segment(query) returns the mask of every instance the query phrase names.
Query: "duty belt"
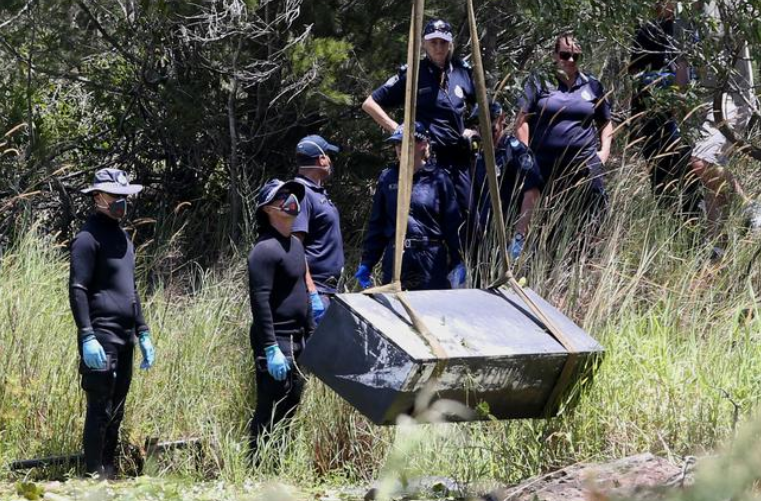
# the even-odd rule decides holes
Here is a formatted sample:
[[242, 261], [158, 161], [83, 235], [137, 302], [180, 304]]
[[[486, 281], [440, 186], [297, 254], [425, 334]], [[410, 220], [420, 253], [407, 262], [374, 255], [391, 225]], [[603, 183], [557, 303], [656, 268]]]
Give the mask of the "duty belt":
[[424, 247], [443, 245], [444, 243], [443, 239], [433, 238], [429, 238], [423, 237], [421, 238], [409, 238], [404, 240], [404, 248], [426, 248]]

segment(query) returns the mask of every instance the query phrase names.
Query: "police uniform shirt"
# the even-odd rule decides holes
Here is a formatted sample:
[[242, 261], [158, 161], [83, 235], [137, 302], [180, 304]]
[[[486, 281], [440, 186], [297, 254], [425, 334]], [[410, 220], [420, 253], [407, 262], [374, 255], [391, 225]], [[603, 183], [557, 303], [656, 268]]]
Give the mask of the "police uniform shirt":
[[318, 291], [330, 293], [335, 292], [344, 264], [344, 253], [339, 214], [338, 210], [330, 199], [324, 187], [319, 186], [307, 177], [299, 175], [294, 179], [306, 186], [305, 195], [301, 205], [301, 210], [294, 223], [292, 232], [297, 233], [305, 233], [304, 246], [310, 273]]
[[[430, 164], [414, 173], [407, 231], [407, 239], [426, 241], [436, 241], [430, 245], [447, 245], [451, 267], [461, 262], [458, 230], [461, 220], [451, 181], [444, 171], [435, 165]], [[371, 268], [380, 260], [386, 248], [393, 245], [396, 228], [396, 211], [398, 192], [399, 169], [396, 165], [383, 170], [379, 178], [363, 248], [362, 263]]]
[[557, 78], [554, 82], [546, 81], [537, 75], [530, 77], [524, 89], [524, 95], [518, 100], [521, 111], [528, 114], [528, 121], [530, 129], [530, 148], [535, 153], [543, 176], [546, 182], [555, 164], [567, 165], [574, 162], [581, 162], [595, 155], [599, 144], [596, 124], [605, 123], [611, 120], [611, 110], [602, 85], [596, 78], [579, 72], [574, 82], [570, 88]]
[[[430, 131], [433, 147], [462, 147], [461, 140], [464, 129], [464, 116], [467, 104], [474, 104], [476, 100], [471, 68], [465, 63], [458, 60], [450, 62], [444, 71], [429, 60], [424, 58], [420, 63], [418, 87], [416, 120], [422, 123]], [[372, 93], [373, 100], [384, 108], [403, 106], [405, 102], [407, 66], [403, 65], [396, 76], [391, 77], [387, 82]]]
[[135, 256], [133, 243], [118, 221], [99, 212], [90, 216], [80, 232], [75, 236], [71, 246], [69, 293], [70, 304], [76, 325], [81, 333], [93, 331], [99, 341], [118, 345], [133, 344], [135, 332], [149, 329], [143, 317], [139, 296], [135, 286]]
[[[533, 154], [528, 147], [513, 136], [505, 134], [500, 137], [495, 147], [495, 157], [501, 202], [504, 213], [510, 210], [514, 195], [522, 194], [531, 189], [543, 187], [543, 181]], [[480, 231], [484, 231], [491, 211], [491, 203], [485, 159], [483, 153], [479, 153], [474, 174], [472, 205], [469, 215], [479, 218], [478, 222]]]

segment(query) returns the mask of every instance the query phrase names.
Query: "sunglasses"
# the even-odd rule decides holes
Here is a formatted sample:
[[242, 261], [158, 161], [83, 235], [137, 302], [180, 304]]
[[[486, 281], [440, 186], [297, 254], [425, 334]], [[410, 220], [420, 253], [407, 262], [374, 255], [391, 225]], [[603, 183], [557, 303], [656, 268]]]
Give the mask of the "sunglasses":
[[558, 54], [559, 58], [564, 61], [570, 60], [572, 56], [573, 57], [573, 61], [577, 62], [581, 61], [582, 57], [582, 53], [581, 52], [577, 52], [559, 51]]

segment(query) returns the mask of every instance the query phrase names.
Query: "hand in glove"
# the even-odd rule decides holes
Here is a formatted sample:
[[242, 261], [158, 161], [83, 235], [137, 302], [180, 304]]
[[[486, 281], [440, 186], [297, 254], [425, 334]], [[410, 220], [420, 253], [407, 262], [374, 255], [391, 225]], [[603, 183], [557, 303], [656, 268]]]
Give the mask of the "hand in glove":
[[277, 381], [284, 381], [289, 370], [290, 369], [288, 361], [280, 349], [277, 345], [266, 347], [265, 351], [267, 362], [267, 369], [270, 375]]
[[146, 370], [153, 366], [155, 357], [155, 353], [150, 336], [150, 332], [146, 330], [139, 333], [138, 340], [143, 359], [140, 366], [141, 369]]
[[453, 268], [450, 272], [447, 277], [451, 285], [452, 289], [459, 289], [464, 287], [466, 278], [466, 269], [463, 263], [460, 263]]
[[361, 264], [358, 269], [354, 276], [358, 281], [360, 285], [364, 290], [372, 286], [371, 274], [371, 270], [367, 265]]
[[82, 349], [84, 362], [87, 367], [91, 369], [101, 370], [106, 369], [107, 359], [105, 352], [101, 344], [97, 340], [94, 334], [89, 334], [82, 339]]
[[325, 313], [325, 307], [321, 298], [318, 292], [314, 291], [309, 293], [311, 305], [313, 318], [315, 325], [319, 324], [320, 320], [321, 320]]

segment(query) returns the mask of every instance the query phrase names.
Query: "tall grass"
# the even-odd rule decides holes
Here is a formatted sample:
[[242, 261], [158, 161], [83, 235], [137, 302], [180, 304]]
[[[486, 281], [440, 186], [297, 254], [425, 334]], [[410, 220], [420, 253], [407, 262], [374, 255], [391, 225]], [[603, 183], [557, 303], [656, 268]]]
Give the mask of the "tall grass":
[[[124, 428], [129, 440], [140, 445], [147, 436], [165, 440], [199, 436], [206, 443], [202, 461], [149, 464], [150, 473], [182, 473], [197, 476], [218, 475], [232, 481], [278, 476], [297, 483], [365, 481], [378, 476], [390, 452], [405, 475], [442, 474], [464, 481], [488, 479], [512, 482], [554, 467], [582, 460], [610, 458], [647, 450], [676, 457], [708, 451], [733, 434], [736, 425], [750, 414], [761, 394], [761, 325], [757, 295], [761, 287], [761, 266], [752, 262], [760, 242], [731, 229], [727, 254], [721, 264], [710, 263], [698, 226], [672, 216], [652, 199], [642, 175], [632, 166], [623, 168], [611, 197], [611, 209], [598, 238], [582, 253], [565, 247], [551, 260], [542, 243], [540, 226], [531, 231], [526, 257], [516, 268], [536, 290], [562, 308], [605, 346], [607, 355], [590, 390], [575, 408], [550, 421], [531, 420], [497, 423], [423, 425], [417, 429], [417, 440], [394, 444], [396, 434], [408, 431], [373, 426], [312, 377], [302, 407], [291, 426], [274, 431], [286, 439], [269, 443], [261, 467], [252, 472], [246, 465], [246, 428], [255, 397], [248, 333], [250, 318], [242, 255], [228, 271], [199, 273], [187, 292], [159, 288], [143, 301], [157, 349], [157, 364], [150, 372], [136, 371]], [[75, 330], [67, 303], [67, 264], [64, 250], [32, 229], [4, 255], [0, 271], [0, 466], [9, 460], [78, 451], [84, 413], [82, 392], [78, 387]]]

